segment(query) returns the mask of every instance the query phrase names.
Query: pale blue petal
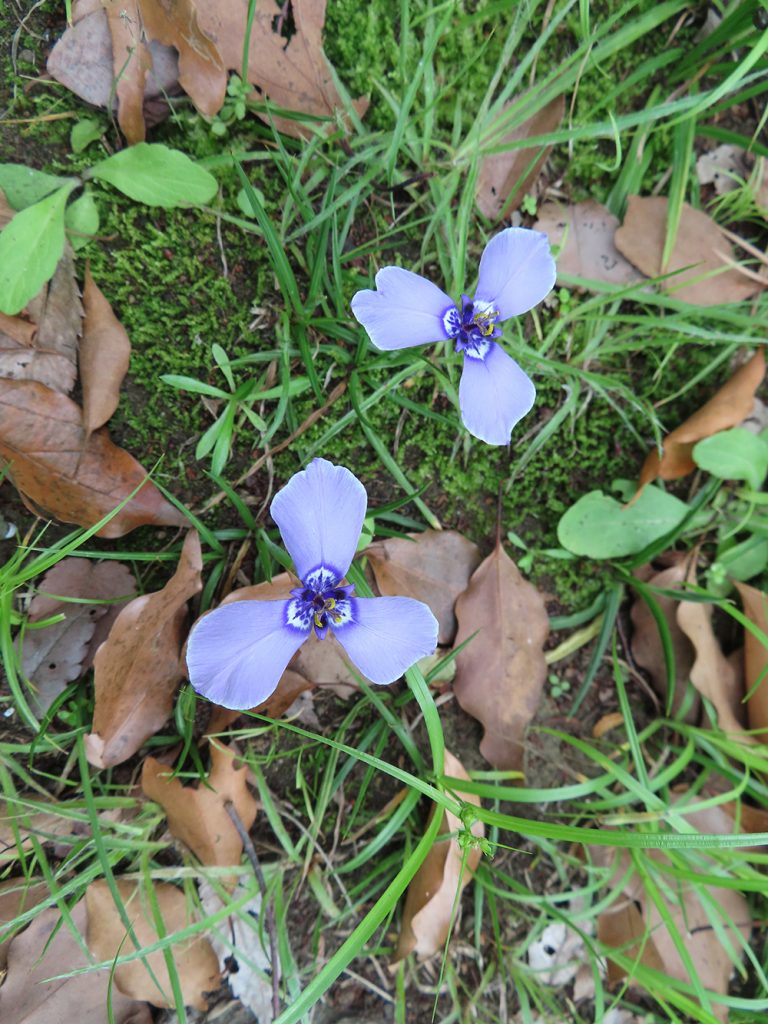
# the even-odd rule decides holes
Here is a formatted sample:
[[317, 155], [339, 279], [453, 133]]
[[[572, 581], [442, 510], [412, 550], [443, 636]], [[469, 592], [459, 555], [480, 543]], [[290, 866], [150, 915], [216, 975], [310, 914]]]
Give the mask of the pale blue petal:
[[311, 631], [292, 628], [286, 624], [287, 601], [264, 601], [244, 600], [221, 606], [199, 620], [190, 632], [186, 657], [190, 682], [196, 691], [217, 704], [230, 709], [245, 710], [259, 705], [273, 693], [290, 659]]
[[542, 301], [554, 286], [556, 275], [556, 266], [550, 251], [549, 241], [545, 233], [522, 228], [508, 228], [495, 235], [488, 243], [481, 257], [478, 286], [473, 299], [490, 303], [499, 313], [499, 320], [503, 321], [526, 312]]
[[402, 597], [380, 597], [376, 598], [352, 598], [354, 619], [342, 627], [334, 626], [332, 630], [352, 661], [364, 676], [378, 684], [389, 684], [397, 679], [420, 658], [432, 654], [437, 646], [438, 623], [428, 606], [413, 599]]
[[346, 573], [355, 553], [367, 507], [367, 496], [364, 487], [349, 470], [323, 459], [314, 459], [306, 469], [294, 475], [272, 501], [271, 514], [278, 526], [284, 543], [295, 564], [297, 575], [304, 581], [310, 571], [321, 566], [333, 571], [338, 582]]
[[504, 445], [509, 443], [512, 429], [531, 408], [535, 399], [535, 388], [531, 380], [511, 357], [496, 343], [492, 343], [484, 359], [474, 358], [466, 352], [459, 390], [459, 398], [462, 420], [468, 431], [476, 437], [492, 445]]
[[365, 329], [374, 345], [381, 350], [393, 350], [442, 341], [449, 337], [443, 322], [447, 312], [455, 308], [455, 303], [438, 287], [419, 275], [396, 266], [389, 266], [381, 269], [375, 277], [376, 291], [366, 289], [356, 293], [351, 302], [352, 313]]

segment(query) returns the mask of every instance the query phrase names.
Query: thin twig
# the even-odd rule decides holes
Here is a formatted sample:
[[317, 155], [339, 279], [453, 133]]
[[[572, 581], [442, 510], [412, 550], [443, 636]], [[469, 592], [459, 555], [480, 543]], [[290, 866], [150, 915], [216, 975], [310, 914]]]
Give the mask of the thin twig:
[[247, 857], [252, 867], [260, 889], [265, 926], [269, 938], [272, 988], [272, 998], [273, 1020], [280, 1015], [280, 998], [279, 994], [280, 966], [273, 906], [267, 901], [266, 883], [256, 851], [249, 834], [232, 801], [225, 801], [224, 806], [242, 842]]

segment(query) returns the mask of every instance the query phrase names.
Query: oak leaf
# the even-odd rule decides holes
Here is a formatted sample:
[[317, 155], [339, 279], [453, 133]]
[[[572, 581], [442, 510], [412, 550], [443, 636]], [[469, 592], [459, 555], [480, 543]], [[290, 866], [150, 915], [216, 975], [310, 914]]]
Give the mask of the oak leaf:
[[[552, 146], [539, 144], [534, 147], [515, 148], [491, 153], [483, 157], [480, 164], [476, 189], [476, 201], [479, 211], [490, 219], [496, 220], [507, 216], [519, 207], [526, 193], [535, 182]], [[524, 139], [546, 135], [556, 130], [560, 124], [565, 110], [565, 100], [562, 94], [537, 109], [533, 115], [504, 135], [494, 146], [507, 146]], [[499, 119], [503, 119], [507, 110], [520, 104], [523, 97], [519, 97], [514, 101], [505, 105], [500, 112]]]
[[161, 591], [135, 598], [120, 612], [106, 640], [97, 651], [94, 661], [95, 706], [92, 733], [84, 739], [88, 760], [97, 767], [102, 768], [121, 763], [129, 757], [164, 724], [172, 711], [175, 692], [184, 674], [180, 662], [188, 600], [201, 590], [202, 560], [199, 537], [194, 530], [186, 536], [176, 573]]
[[[80, 1024], [103, 1024], [108, 1018], [108, 1005], [112, 1011], [116, 1024], [151, 1024], [152, 1019], [148, 1006], [122, 994], [111, 986], [110, 970], [89, 971], [68, 977], [56, 977], [88, 967], [88, 959], [56, 908], [51, 908], [40, 913], [25, 930], [13, 940], [8, 951], [8, 974], [0, 992], [0, 1018], [9, 1024], [51, 1024], [55, 1022], [76, 1021]], [[86, 927], [86, 901], [80, 901], [71, 912], [71, 921], [82, 935]]]
[[106, 632], [98, 640], [97, 629], [103, 618], [108, 621], [101, 627], [107, 630], [119, 612], [121, 603], [135, 594], [135, 582], [129, 568], [112, 560], [98, 564], [84, 558], [68, 557], [60, 561], [44, 577], [30, 605], [28, 619], [32, 624], [60, 615], [64, 616], [63, 620], [45, 627], [25, 632], [22, 647], [22, 669], [25, 676], [34, 686], [33, 702], [41, 713], [45, 712], [67, 683], [81, 677], [90, 665], [96, 644], [106, 639]]
[[755, 393], [765, 374], [765, 358], [762, 345], [748, 361], [738, 368], [729, 380], [717, 391], [715, 395], [682, 424], [667, 435], [663, 443], [663, 454], [660, 458], [656, 448], [647, 457], [640, 472], [639, 489], [659, 477], [665, 480], [677, 479], [693, 471], [696, 467], [692, 454], [695, 444], [702, 439], [735, 426], [751, 414], [753, 408]]
[[[102, 961], [111, 961], [134, 951], [134, 945], [115, 904], [107, 882], [100, 879], [88, 886], [85, 899], [88, 911], [87, 944], [92, 954]], [[169, 946], [175, 962], [179, 984], [185, 1003], [201, 1011], [208, 1008], [204, 993], [217, 990], [220, 983], [218, 961], [207, 938], [199, 936]], [[145, 956], [148, 967], [139, 959], [116, 964], [114, 975], [115, 986], [119, 992], [134, 999], [146, 1000], [159, 1008], [175, 1006], [172, 986], [163, 950], [157, 950]], [[160, 937], [147, 892], [137, 883], [117, 878], [116, 885], [139, 947], [145, 948], [158, 942]], [[153, 898], [163, 923], [163, 936], [190, 927], [194, 920], [184, 893], [169, 883], [154, 883]]]
[[[421, 961], [443, 951], [450, 928], [458, 894], [471, 880], [481, 858], [480, 846], [474, 846], [465, 851], [457, 838], [438, 838], [419, 868], [409, 886], [402, 915], [401, 928], [394, 960], [399, 961], [413, 951]], [[444, 837], [461, 829], [463, 823], [447, 809], [442, 811], [433, 805], [430, 815], [443, 813], [438, 837]], [[469, 777], [462, 764], [446, 749], [443, 769], [446, 775], [469, 781]], [[484, 823], [475, 819], [470, 830], [475, 837], [482, 838], [485, 834]], [[475, 794], [464, 794], [458, 786], [456, 791], [465, 802], [480, 806], [479, 797]]]
[[705, 213], [683, 202], [677, 234], [667, 267], [661, 265], [665, 245], [669, 202], [665, 197], [630, 196], [623, 224], [616, 232], [614, 238], [616, 248], [648, 277], [672, 274], [659, 285], [670, 294], [691, 304], [704, 306], [743, 301], [757, 292], [762, 286], [728, 264], [736, 262], [734, 250], [713, 220]]
[[225, 807], [226, 802], [232, 803], [247, 831], [251, 829], [256, 817], [257, 803], [247, 787], [247, 766], [235, 766], [236, 751], [213, 740], [210, 745], [212, 764], [208, 777], [195, 788], [183, 785], [180, 779], [171, 775], [168, 767], [152, 757], [146, 758], [142, 771], [142, 787], [147, 797], [161, 805], [165, 811], [171, 833], [191, 850], [203, 864], [214, 866], [231, 866], [240, 864], [243, 847], [242, 841]]
[[84, 305], [83, 336], [80, 348], [80, 374], [83, 396], [83, 424], [87, 436], [107, 422], [118, 406], [121, 386], [129, 365], [131, 346], [127, 332], [115, 315], [111, 306], [92, 278], [90, 267], [86, 267], [83, 301]]
[[538, 707], [547, 671], [543, 648], [550, 627], [543, 599], [536, 589], [522, 577], [515, 564], [497, 541], [496, 547], [473, 574], [469, 586], [455, 603], [459, 627], [455, 642], [456, 648], [469, 639], [467, 646], [458, 654], [454, 693], [463, 710], [480, 721], [485, 729], [479, 752], [497, 769], [518, 770], [523, 766], [523, 735]]
[[620, 285], [628, 284], [641, 280], [644, 276], [620, 254], [614, 243], [614, 236], [620, 222], [608, 209], [594, 200], [590, 199], [580, 203], [563, 205], [555, 202], [547, 202], [539, 209], [539, 217], [533, 229], [546, 233], [551, 244], [561, 246], [557, 259], [557, 275], [565, 274], [590, 280]]
[[411, 597], [428, 605], [437, 619], [439, 626], [438, 644], [450, 644], [456, 632], [454, 605], [457, 598], [467, 587], [470, 577], [481, 561], [480, 552], [475, 544], [457, 532], [428, 530], [422, 533], [410, 535], [406, 538], [391, 538], [371, 544], [365, 551], [381, 595]]
[[140, 465], [129, 453], [113, 444], [104, 428], [86, 438], [81, 411], [70, 399], [36, 382], [0, 379], [0, 460], [8, 463], [10, 476], [20, 493], [38, 507], [61, 521], [89, 527], [111, 512], [134, 492], [125, 505], [97, 534], [103, 537], [119, 537], [141, 525], [185, 526], [187, 522], [184, 516], [164, 499]]

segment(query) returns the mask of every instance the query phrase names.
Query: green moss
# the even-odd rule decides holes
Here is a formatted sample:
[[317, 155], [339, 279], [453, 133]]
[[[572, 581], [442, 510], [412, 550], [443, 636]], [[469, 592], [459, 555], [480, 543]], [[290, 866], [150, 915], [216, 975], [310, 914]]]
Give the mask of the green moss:
[[249, 329], [251, 304], [271, 289], [271, 279], [262, 248], [248, 234], [222, 226], [222, 241], [232, 275], [229, 279], [224, 276], [213, 217], [194, 210], [153, 210], [135, 205], [111, 191], [98, 196], [102, 218], [101, 233], [110, 240], [108, 245], [88, 247], [94, 277], [129, 333], [133, 349], [127, 389], [112, 425], [124, 444], [151, 459], [177, 449], [208, 424], [199, 398], [182, 394], [159, 380], [162, 373], [184, 374], [222, 385], [221, 378], [212, 373], [211, 343], [219, 342], [232, 357], [249, 353], [255, 343]]

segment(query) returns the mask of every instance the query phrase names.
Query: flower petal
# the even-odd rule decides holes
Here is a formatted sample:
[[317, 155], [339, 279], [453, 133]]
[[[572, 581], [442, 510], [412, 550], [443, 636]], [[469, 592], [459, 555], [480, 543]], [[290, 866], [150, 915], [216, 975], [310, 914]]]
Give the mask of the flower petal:
[[352, 598], [354, 619], [343, 626], [333, 626], [333, 632], [361, 673], [377, 684], [389, 684], [397, 679], [420, 658], [433, 653], [437, 645], [438, 623], [427, 605], [408, 597], [379, 597], [375, 598]]
[[287, 601], [266, 601], [244, 600], [219, 607], [199, 620], [190, 633], [186, 656], [189, 678], [194, 690], [223, 707], [241, 710], [252, 708], [266, 700], [275, 689], [290, 659], [309, 634], [310, 630], [297, 629], [286, 624]]
[[381, 350], [393, 350], [442, 341], [449, 337], [443, 322], [446, 312], [455, 308], [455, 303], [438, 287], [420, 275], [396, 266], [386, 266], [377, 273], [375, 280], [377, 290], [361, 290], [356, 293], [351, 302], [352, 313], [365, 329], [374, 345]]
[[536, 393], [533, 383], [513, 359], [496, 343], [492, 343], [484, 358], [474, 357], [465, 352], [464, 366], [459, 386], [459, 401], [463, 423], [470, 433], [489, 444], [500, 445], [509, 444], [512, 428], [532, 408]]
[[489, 302], [499, 311], [499, 320], [503, 321], [528, 311], [541, 301], [554, 286], [556, 275], [556, 266], [550, 250], [547, 234], [523, 228], [508, 228], [493, 237], [486, 246], [480, 261], [478, 286], [473, 299]]
[[330, 570], [338, 582], [344, 577], [355, 553], [367, 507], [367, 496], [363, 485], [349, 470], [323, 459], [314, 459], [306, 469], [294, 475], [271, 502], [271, 514], [278, 526], [284, 543], [294, 562], [298, 576], [304, 581], [309, 572], [320, 567]]

